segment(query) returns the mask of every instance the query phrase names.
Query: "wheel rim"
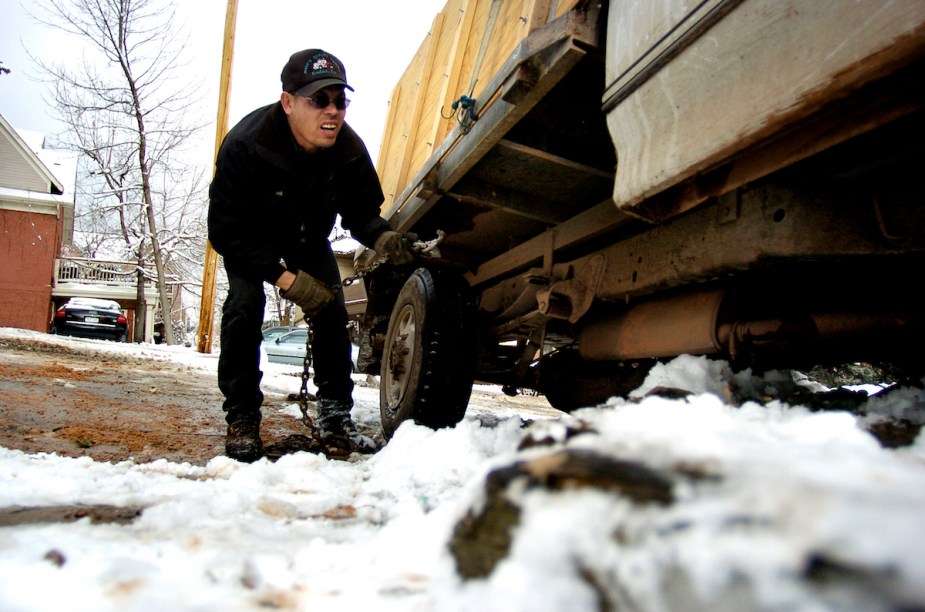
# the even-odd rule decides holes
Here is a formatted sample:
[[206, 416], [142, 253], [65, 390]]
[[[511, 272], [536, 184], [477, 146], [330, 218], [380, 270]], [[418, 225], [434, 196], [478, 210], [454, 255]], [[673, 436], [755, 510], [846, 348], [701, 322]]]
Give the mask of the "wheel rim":
[[391, 343], [387, 350], [386, 387], [388, 403], [388, 415], [393, 418], [404, 397], [411, 379], [411, 373], [417, 334], [417, 324], [414, 309], [411, 305], [406, 305], [401, 311], [397, 320], [396, 330]]

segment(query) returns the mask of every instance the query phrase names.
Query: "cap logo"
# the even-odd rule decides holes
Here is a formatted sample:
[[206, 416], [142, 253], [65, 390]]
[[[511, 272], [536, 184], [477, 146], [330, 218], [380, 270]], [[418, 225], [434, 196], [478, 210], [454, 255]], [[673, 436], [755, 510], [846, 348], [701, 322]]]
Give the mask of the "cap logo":
[[306, 63], [303, 69], [303, 74], [310, 74], [314, 76], [325, 74], [339, 75], [340, 72], [335, 63], [330, 60], [327, 56], [316, 56]]

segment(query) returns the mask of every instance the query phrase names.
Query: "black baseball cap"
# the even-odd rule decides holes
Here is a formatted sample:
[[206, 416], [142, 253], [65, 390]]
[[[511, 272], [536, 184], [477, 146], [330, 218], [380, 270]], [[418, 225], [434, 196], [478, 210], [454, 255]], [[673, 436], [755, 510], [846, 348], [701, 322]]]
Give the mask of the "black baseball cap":
[[309, 96], [326, 87], [337, 85], [353, 91], [352, 87], [347, 84], [345, 70], [342, 62], [331, 54], [320, 49], [307, 49], [293, 54], [284, 67], [281, 74], [282, 90], [289, 93]]

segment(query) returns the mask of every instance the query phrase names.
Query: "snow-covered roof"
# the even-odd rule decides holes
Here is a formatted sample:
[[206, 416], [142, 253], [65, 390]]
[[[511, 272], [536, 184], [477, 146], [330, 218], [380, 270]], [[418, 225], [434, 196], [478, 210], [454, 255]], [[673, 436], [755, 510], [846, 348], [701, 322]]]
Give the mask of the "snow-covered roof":
[[17, 130], [31, 150], [54, 176], [62, 187], [63, 195], [70, 195], [72, 201], [76, 188], [76, 176], [78, 160], [78, 155], [71, 151], [46, 147], [47, 141], [47, 136], [40, 132], [29, 130]]
[[0, 115], [0, 132], [13, 148], [13, 156], [17, 154], [27, 164], [32, 171], [40, 176], [42, 180], [49, 184], [49, 192], [55, 194], [63, 194], [63, 186], [60, 182], [37, 155], [34, 146], [27, 143], [20, 133], [16, 130]]
[[[1, 152], [5, 169], [3, 174], [4, 184], [0, 186], [0, 198], [5, 208], [22, 209], [38, 212], [56, 213], [58, 204], [73, 204], [75, 197], [77, 161], [77, 155], [68, 151], [44, 148], [45, 137], [42, 133], [26, 130], [15, 130], [0, 114], [0, 136], [4, 145]], [[47, 186], [43, 190], [36, 187], [43, 184]]]

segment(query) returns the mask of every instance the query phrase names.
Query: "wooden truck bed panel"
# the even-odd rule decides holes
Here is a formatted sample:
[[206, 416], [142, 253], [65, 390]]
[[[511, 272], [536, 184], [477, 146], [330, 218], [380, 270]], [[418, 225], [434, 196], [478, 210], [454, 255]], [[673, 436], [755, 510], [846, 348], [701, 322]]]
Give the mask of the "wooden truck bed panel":
[[456, 126], [451, 106], [462, 94], [482, 98], [489, 83], [521, 41], [531, 32], [573, 8], [581, 0], [449, 0], [435, 19], [431, 29], [393, 91], [377, 167], [386, 197], [383, 210], [387, 210], [436, 149]]

